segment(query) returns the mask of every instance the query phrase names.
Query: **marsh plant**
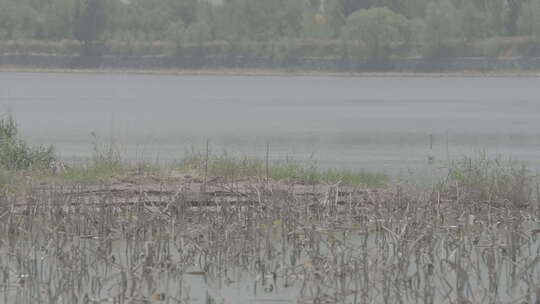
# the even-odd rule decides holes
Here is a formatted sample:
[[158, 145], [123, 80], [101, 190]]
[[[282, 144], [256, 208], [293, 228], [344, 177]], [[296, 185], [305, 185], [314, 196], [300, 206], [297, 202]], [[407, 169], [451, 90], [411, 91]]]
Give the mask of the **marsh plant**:
[[457, 201], [463, 199], [467, 201], [487, 203], [493, 205], [504, 205], [508, 204], [527, 205], [537, 197], [537, 184], [538, 178], [534, 178], [531, 172], [522, 164], [518, 162], [498, 156], [493, 158], [488, 157], [484, 152], [476, 157], [465, 157], [450, 163], [448, 175], [448, 179], [439, 185], [449, 194], [453, 194]]
[[[397, 186], [379, 190], [336, 182], [309, 186], [325, 190], [299, 194], [298, 189], [306, 185], [293, 180], [287, 181], [287, 187], [264, 179], [251, 183], [248, 191], [231, 192], [232, 200], [199, 196], [195, 200], [183, 183], [156, 200], [148, 200], [149, 193], [140, 190], [134, 202], [106, 192], [99, 198], [86, 198], [84, 186], [36, 186], [22, 199], [5, 195], [0, 197], [0, 296], [5, 303], [251, 303], [257, 299], [303, 303], [536, 303], [540, 301], [539, 226], [536, 177], [518, 168], [500, 167], [497, 162], [482, 160], [457, 164], [450, 177], [430, 189], [419, 190]], [[201, 288], [206, 291], [203, 298], [193, 292]]]
[[31, 147], [23, 140], [18, 137], [19, 130], [15, 120], [11, 115], [0, 119], [0, 165], [3, 169], [14, 170], [28, 169], [34, 167], [47, 167], [55, 159], [53, 146], [45, 147]]
[[216, 154], [191, 151], [185, 155], [183, 159], [179, 162], [179, 168], [186, 170], [194, 170], [199, 173], [206, 168], [207, 173], [216, 176], [226, 177], [230, 179], [257, 178], [271, 179], [277, 181], [284, 181], [290, 183], [301, 183], [313, 185], [324, 183], [336, 183], [348, 185], [361, 185], [371, 187], [383, 187], [388, 184], [388, 177], [383, 174], [361, 171], [330, 169], [321, 169], [315, 160], [300, 161], [287, 157], [281, 160], [273, 160], [243, 156], [233, 156], [226, 152], [220, 154]]

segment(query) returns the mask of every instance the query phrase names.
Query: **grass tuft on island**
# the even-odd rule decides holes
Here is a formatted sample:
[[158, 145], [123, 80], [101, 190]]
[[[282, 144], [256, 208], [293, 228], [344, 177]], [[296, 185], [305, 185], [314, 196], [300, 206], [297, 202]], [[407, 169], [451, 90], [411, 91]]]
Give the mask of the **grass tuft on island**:
[[332, 169], [322, 169], [313, 164], [304, 164], [298, 161], [289, 159], [277, 161], [270, 161], [267, 169], [265, 160], [246, 157], [219, 156], [211, 157], [206, 161], [198, 153], [187, 156], [179, 161], [177, 165], [167, 166], [161, 166], [147, 162], [110, 161], [105, 159], [93, 159], [86, 162], [68, 165], [58, 173], [49, 168], [39, 168], [24, 170], [9, 170], [3, 169], [0, 178], [0, 185], [21, 189], [21, 186], [27, 182], [45, 184], [70, 185], [79, 185], [108, 184], [131, 177], [137, 176], [137, 183], [144, 183], [145, 179], [166, 182], [175, 182], [171, 176], [192, 176], [203, 181], [206, 171], [207, 179], [221, 178], [232, 181], [251, 181], [255, 182], [266, 180], [291, 184], [313, 185], [322, 184], [339, 184], [345, 186], [360, 186], [370, 188], [386, 188], [389, 183], [388, 177], [384, 174], [359, 171]]
[[268, 181], [309, 185], [326, 184], [338, 184], [346, 186], [361, 186], [369, 188], [385, 188], [388, 184], [388, 177], [382, 174], [359, 171], [332, 169], [321, 169], [315, 161], [302, 162], [288, 158], [281, 160], [271, 160], [249, 157], [232, 156], [225, 152], [221, 155], [207, 155], [201, 152], [191, 151], [174, 165], [164, 167], [148, 162], [131, 162], [123, 159], [117, 146], [113, 143], [103, 144], [94, 132], [92, 134], [93, 155], [88, 161], [66, 165], [55, 156], [53, 147], [31, 147], [22, 139], [18, 138], [18, 127], [15, 120], [11, 115], [0, 120], [0, 187], [6, 188], [16, 191], [27, 189], [29, 184], [83, 185], [108, 184], [137, 175], [137, 182], [144, 182], [143, 176], [149, 179], [167, 181], [173, 171], [175, 176], [184, 175], [194, 176], [200, 179], [218, 177], [233, 181], [237, 180]]
[[203, 153], [191, 152], [180, 163], [179, 168], [182, 170], [194, 170], [202, 175], [206, 171], [209, 176], [220, 176], [233, 179], [244, 178], [260, 178], [286, 182], [307, 184], [311, 185], [325, 183], [341, 184], [354, 186], [359, 185], [370, 187], [385, 187], [388, 183], [388, 177], [383, 174], [361, 171], [357, 171], [334, 169], [321, 169], [315, 161], [302, 162], [288, 158], [281, 160], [268, 161], [264, 159], [243, 156], [243, 157], [230, 156], [227, 152], [220, 155], [210, 155], [207, 157]]

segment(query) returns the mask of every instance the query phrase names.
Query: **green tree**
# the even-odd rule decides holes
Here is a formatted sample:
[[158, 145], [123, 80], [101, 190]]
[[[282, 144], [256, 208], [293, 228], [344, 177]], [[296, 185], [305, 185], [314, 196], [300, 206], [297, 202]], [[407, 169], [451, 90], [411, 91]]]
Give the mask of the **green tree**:
[[171, 24], [167, 30], [167, 37], [172, 43], [172, 55], [177, 55], [175, 56], [181, 55], [183, 49], [185, 44], [186, 37], [186, 33], [185, 26], [182, 20], [178, 20], [178, 21]]
[[487, 36], [488, 26], [488, 17], [486, 13], [480, 10], [475, 6], [473, 2], [467, 1], [463, 6], [458, 12], [460, 29], [459, 35], [468, 41], [472, 41], [476, 39], [484, 38]]
[[147, 9], [140, 9], [139, 21], [139, 28], [144, 32], [146, 37], [145, 40], [150, 41], [158, 40], [163, 38], [163, 34], [166, 30], [169, 24], [168, 17], [167, 13], [165, 9], [158, 6]]
[[500, 1], [486, 0], [478, 6], [482, 11], [486, 12], [487, 24], [488, 35], [494, 36], [502, 35], [505, 31], [505, 1]]
[[189, 42], [193, 42], [198, 44], [202, 44], [207, 41], [208, 41], [212, 38], [211, 33], [211, 29], [209, 25], [205, 22], [201, 21], [197, 21], [197, 22], [190, 24], [186, 30], [185, 36], [187, 41]]
[[424, 37], [425, 41], [425, 47], [426, 55], [431, 56], [441, 56], [445, 51], [457, 37], [459, 26], [456, 20], [458, 20], [458, 16], [457, 11], [451, 1], [447, 0], [440, 0], [438, 1], [429, 3], [426, 9], [426, 15], [425, 19], [426, 29]]
[[20, 6], [9, 0], [0, 0], [0, 7], [3, 9], [0, 9], [0, 39], [5, 40], [12, 40], [15, 36], [17, 31], [21, 29], [21, 25], [20, 18], [21, 14], [20, 10]]
[[97, 67], [101, 64], [101, 59], [104, 48], [104, 43], [103, 41], [106, 27], [106, 5], [105, 0], [76, 0], [74, 7], [75, 14], [74, 25], [74, 35], [77, 40], [83, 43], [81, 55], [76, 63], [76, 65], [83, 67]]
[[102, 39], [106, 28], [107, 19], [106, 12], [105, 0], [76, 0], [75, 7], [75, 29], [74, 31], [76, 39], [86, 44], [97, 41]]
[[37, 10], [29, 3], [23, 2], [19, 2], [12, 0], [0, 0], [0, 37], [8, 40], [31, 39], [37, 39], [44, 38], [40, 36], [42, 21], [43, 16], [43, 12]]
[[344, 16], [348, 16], [354, 12], [361, 9], [367, 9], [371, 7], [376, 0], [339, 0], [341, 9]]
[[520, 14], [522, 6], [522, 0], [506, 0], [506, 5], [505, 24], [506, 34], [511, 36], [517, 34], [518, 30], [518, 21]]
[[164, 6], [169, 14], [169, 20], [176, 20], [179, 18], [181, 18], [186, 26], [190, 25], [198, 20], [198, 16], [199, 0], [159, 0], [163, 3], [164, 1]]
[[40, 32], [39, 36], [44, 39], [69, 39], [73, 37], [73, 15], [74, 4], [73, 0], [52, 0], [51, 2], [43, 4], [42, 12], [40, 20], [41, 21], [39, 26]]
[[304, 0], [232, 0], [219, 9], [220, 17], [218, 21], [221, 35], [220, 36], [227, 40], [232, 39], [245, 39], [253, 41], [269, 41], [284, 37], [299, 36], [302, 29], [302, 17]]
[[323, 14], [317, 12], [311, 11], [306, 11], [303, 15], [303, 33], [304, 37], [314, 39], [332, 39], [334, 35], [333, 29], [327, 17]]
[[519, 30], [521, 34], [533, 36], [536, 41], [540, 43], [540, 0], [531, 0], [530, 2], [524, 5], [522, 11], [521, 16], [518, 23], [519, 25]]
[[210, 40], [217, 40], [218, 24], [216, 18], [216, 11], [217, 7], [213, 4], [208, 1], [200, 1], [197, 9], [198, 11], [198, 21], [206, 23], [210, 29]]
[[426, 25], [423, 18], [415, 18], [409, 21], [409, 36], [406, 37], [406, 41], [410, 50], [419, 51], [424, 44], [425, 39]]
[[342, 5], [341, 0], [326, 0], [323, 7], [325, 16], [326, 16], [327, 20], [333, 31], [333, 36], [338, 36], [341, 32], [342, 28], [346, 23], [346, 16]]
[[378, 4], [386, 6], [402, 14], [408, 18], [424, 18], [425, 11], [426, 5], [432, 0], [379, 0]]
[[355, 12], [348, 17], [346, 27], [346, 35], [351, 39], [357, 39], [362, 41], [366, 46], [368, 56], [378, 58], [386, 58], [390, 54], [392, 47], [405, 42], [403, 38], [407, 36], [409, 30], [408, 25], [408, 20], [403, 16], [396, 13], [385, 7], [376, 7], [378, 8], [364, 9]]

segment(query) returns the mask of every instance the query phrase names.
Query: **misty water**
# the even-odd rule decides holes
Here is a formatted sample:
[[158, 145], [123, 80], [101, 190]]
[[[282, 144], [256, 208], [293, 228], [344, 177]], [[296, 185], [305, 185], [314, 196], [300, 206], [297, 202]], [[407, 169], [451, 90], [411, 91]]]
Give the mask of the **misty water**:
[[[106, 248], [110, 242], [110, 256], [116, 257], [112, 263], [98, 263], [89, 269], [86, 275], [102, 283], [97, 283], [98, 287], [84, 283], [79, 293], [89, 295], [97, 303], [117, 303], [112, 300], [113, 295], [125, 294], [126, 299], [137, 298], [143, 295], [148, 298], [153, 294], [164, 294], [170, 299], [166, 303], [190, 303], [195, 304], [222, 303], [253, 304], [270, 303], [313, 303], [306, 300], [300, 302], [300, 294], [309, 299], [309, 295], [314, 293], [316, 282], [308, 282], [306, 288], [304, 280], [298, 273], [285, 271], [279, 266], [283, 253], [287, 259], [294, 252], [278, 253], [274, 258], [276, 277], [272, 277], [269, 273], [264, 280], [261, 274], [249, 273], [246, 269], [224, 264], [218, 276], [208, 276], [201, 271], [202, 265], [184, 269], [182, 264], [177, 265], [183, 271], [178, 273], [177, 269], [159, 270], [163, 261], [183, 261], [192, 249], [189, 244], [184, 248], [179, 248], [176, 240], [164, 240], [148, 241], [140, 244], [133, 241], [129, 244], [122, 240], [100, 239], [96, 237], [81, 239], [76, 238], [63, 244], [64, 249], [79, 248], [86, 253], [86, 260], [94, 260], [95, 248]], [[472, 303], [484, 303], [491, 283], [486, 276], [489, 272], [488, 259], [484, 256], [490, 254], [490, 247], [483, 245], [469, 247], [465, 245], [455, 247], [444, 245], [445, 241], [451, 241], [448, 235], [435, 235], [442, 238], [437, 243], [433, 264], [442, 271], [446, 263], [468, 259], [473, 267], [467, 268], [465, 277], [459, 277], [456, 270], [448, 265], [444, 278], [436, 275], [431, 283], [421, 279], [422, 268], [426, 262], [409, 257], [405, 268], [395, 271], [402, 271], [413, 283], [398, 293], [403, 295], [402, 303], [417, 303], [427, 288], [435, 288], [434, 303], [452, 303], [454, 283], [466, 279], [466, 288], [469, 297], [479, 300]], [[347, 246], [339, 247], [347, 252], [361, 252], [367, 249], [370, 259], [381, 267], [375, 256], [379, 255], [380, 259], [398, 263], [399, 256], [395, 256], [394, 246], [398, 245], [391, 241], [387, 244], [383, 237], [374, 233], [367, 235], [366, 247], [362, 246], [364, 238], [360, 229], [330, 230], [321, 230], [337, 238]], [[517, 303], [516, 299], [523, 299], [529, 287], [516, 274], [517, 265], [498, 256], [497, 270], [498, 276], [497, 283], [500, 288], [492, 294], [500, 301], [492, 303]], [[54, 256], [43, 245], [34, 256], [28, 256], [35, 265], [33, 271], [41, 271], [40, 276], [46, 278], [53, 275], [49, 271], [59, 266]], [[539, 241], [534, 238], [519, 251], [521, 263], [527, 260], [536, 260], [539, 250]], [[319, 249], [322, 255], [328, 257], [336, 254], [336, 245], [330, 242], [321, 242]], [[136, 269], [147, 267], [154, 270], [154, 275], [138, 277], [139, 271], [122, 273], [131, 267]], [[321, 294], [333, 294], [334, 278], [330, 274]], [[6, 295], [13, 299], [20, 299], [25, 289], [12, 287]], [[300, 268], [310, 263], [309, 249], [303, 248], [303, 254], [299, 256]], [[372, 296], [375, 303], [386, 303], [383, 290], [372, 291], [378, 295]], [[123, 276], [130, 281], [135, 281], [137, 285], [129, 284], [129, 288], [123, 291], [121, 281]], [[357, 303], [352, 293], [345, 297], [345, 303]], [[503, 242], [510, 232], [500, 229], [499, 233]], [[280, 248], [281, 240], [273, 239], [273, 247]], [[487, 231], [479, 237], [487, 240], [491, 235]], [[528, 233], [530, 228], [526, 223], [521, 232]], [[77, 303], [64, 299], [60, 298], [58, 303]], [[462, 240], [467, 244], [472, 241], [465, 236]], [[538, 268], [538, 262], [528, 264], [534, 268]], [[144, 303], [166, 302], [160, 299]], [[346, 238], [339, 237], [342, 233], [350, 236]], [[415, 242], [409, 242], [412, 251]], [[538, 280], [538, 271], [534, 276], [534, 280]], [[201, 262], [207, 257], [195, 259]], [[324, 301], [314, 303], [335, 303]], [[16, 267], [17, 263], [13, 262], [12, 267]], [[377, 277], [372, 272], [370, 277]], [[145, 265], [150, 262], [153, 266]]]
[[[78, 161], [92, 156], [93, 133], [102, 142], [114, 142], [128, 159], [170, 162], [180, 159], [189, 149], [204, 151], [206, 140], [210, 141], [212, 152], [264, 157], [268, 142], [272, 159], [316, 160], [323, 167], [363, 169], [401, 175], [433, 169], [448, 160], [484, 152], [523, 161], [534, 169], [540, 169], [540, 78], [424, 78], [402, 77], [361, 78], [343, 77], [287, 77], [185, 76], [63, 73], [0, 73], [0, 105], [2, 112], [14, 114], [25, 138], [34, 144], [53, 144], [62, 158]], [[238, 273], [229, 285], [216, 284], [197, 274], [186, 274], [183, 287], [193, 303], [207, 303], [213, 299], [218, 303], [294, 303], [298, 297], [298, 286], [268, 291], [258, 284], [259, 277]], [[177, 293], [176, 281], [159, 281], [165, 294]], [[427, 155], [433, 155], [437, 161], [435, 165], [428, 164]], [[509, 299], [510, 293], [501, 289], [500, 298]]]
[[128, 159], [167, 162], [178, 160], [189, 150], [203, 151], [208, 138], [213, 154], [224, 153], [263, 157], [269, 142], [271, 159], [291, 158], [301, 161], [315, 161], [323, 167], [364, 169], [398, 175], [421, 171], [428, 167], [427, 156], [433, 154], [438, 162], [483, 152], [526, 162], [531, 168], [539, 169], [540, 160], [540, 78], [478, 78], [456, 77], [423, 78], [411, 77], [295, 77], [186, 76], [107, 74], [63, 73], [0, 73], [0, 106], [2, 112], [14, 114], [26, 139], [35, 144], [53, 144], [64, 159], [83, 159], [92, 155], [92, 131], [101, 142], [114, 142]]

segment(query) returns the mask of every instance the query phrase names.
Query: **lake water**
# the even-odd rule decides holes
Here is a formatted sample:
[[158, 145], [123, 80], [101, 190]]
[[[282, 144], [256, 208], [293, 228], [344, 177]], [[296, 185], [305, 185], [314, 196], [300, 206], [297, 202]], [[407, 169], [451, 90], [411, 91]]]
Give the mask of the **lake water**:
[[385, 77], [362, 78], [342, 77], [290, 77], [188, 76], [58, 73], [0, 73], [0, 110], [14, 114], [19, 122], [23, 136], [34, 144], [54, 144], [59, 154], [66, 159], [78, 159], [92, 156], [92, 131], [103, 142], [115, 141], [126, 158], [174, 162], [192, 148], [203, 152], [207, 138], [214, 154], [224, 153], [263, 157], [269, 142], [271, 159], [315, 160], [323, 167], [351, 168], [397, 174], [426, 169], [428, 154], [440, 161], [486, 152], [525, 162], [535, 169], [540, 168], [540, 78], [471, 78], [463, 77], [441, 78]]

